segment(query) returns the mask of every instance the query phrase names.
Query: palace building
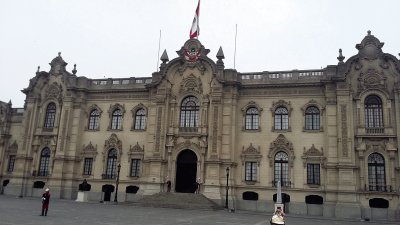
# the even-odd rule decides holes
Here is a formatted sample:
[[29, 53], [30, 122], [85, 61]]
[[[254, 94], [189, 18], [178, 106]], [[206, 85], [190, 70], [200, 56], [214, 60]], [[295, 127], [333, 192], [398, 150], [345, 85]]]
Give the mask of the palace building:
[[382, 51], [383, 43], [369, 32], [357, 46], [358, 53], [346, 60], [340, 49], [337, 64], [314, 70], [267, 71], [247, 73], [225, 68], [223, 49], [219, 49], [214, 60], [210, 58], [209, 51], [196, 39], [189, 39], [178, 52], [177, 57], [170, 61], [166, 51], [162, 54], [160, 69], [148, 77], [132, 78], [93, 79], [77, 75], [77, 70], [67, 71], [67, 64], [60, 54], [50, 62], [51, 71], [38, 71], [22, 92], [27, 95], [24, 108], [12, 108], [11, 103], [0, 102], [0, 177], [2, 194], [18, 196], [39, 196], [45, 187], [50, 187], [54, 198], [77, 199], [79, 185], [85, 178], [90, 187], [87, 195], [89, 201], [111, 201], [118, 192], [118, 201], [133, 201], [138, 198], [166, 191], [167, 180], [171, 183], [171, 192], [193, 193], [196, 189], [196, 182], [200, 183], [198, 192], [221, 205], [225, 205], [227, 189], [230, 208], [268, 212], [273, 211], [278, 182], [282, 187], [282, 198], [287, 213], [294, 214], [344, 218], [400, 220], [400, 142], [400, 63], [397, 57]]

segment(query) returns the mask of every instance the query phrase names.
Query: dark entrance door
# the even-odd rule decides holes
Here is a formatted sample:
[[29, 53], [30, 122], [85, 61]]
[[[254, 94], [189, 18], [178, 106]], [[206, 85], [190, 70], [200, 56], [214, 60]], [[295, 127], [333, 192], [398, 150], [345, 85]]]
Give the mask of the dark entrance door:
[[194, 193], [196, 189], [196, 185], [197, 163], [197, 157], [195, 153], [193, 151], [189, 150], [183, 150], [178, 156], [177, 160], [176, 181], [175, 190], [176, 192], [189, 193]]

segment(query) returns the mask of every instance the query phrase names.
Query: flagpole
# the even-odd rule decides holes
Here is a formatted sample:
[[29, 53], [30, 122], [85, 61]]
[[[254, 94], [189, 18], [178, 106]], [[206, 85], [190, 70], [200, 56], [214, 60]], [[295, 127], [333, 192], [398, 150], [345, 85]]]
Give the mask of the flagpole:
[[237, 36], [237, 25], [236, 23], [235, 34], [235, 39], [234, 54], [234, 69], [236, 69], [236, 50]]
[[159, 35], [158, 50], [157, 61], [157, 65], [156, 70], [158, 73], [159, 69], [159, 62], [160, 58], [159, 60], [160, 56], [159, 58], [160, 51], [160, 47], [161, 35], [161, 30], [160, 28]]

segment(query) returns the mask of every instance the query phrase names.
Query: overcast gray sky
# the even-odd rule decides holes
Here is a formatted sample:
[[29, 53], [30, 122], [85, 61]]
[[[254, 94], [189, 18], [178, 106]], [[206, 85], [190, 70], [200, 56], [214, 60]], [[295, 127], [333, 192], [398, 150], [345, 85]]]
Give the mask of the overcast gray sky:
[[[198, 0], [0, 0], [0, 101], [8, 102], [11, 98], [14, 107], [23, 107], [25, 96], [20, 90], [28, 86], [30, 78], [34, 77], [38, 66], [45, 71], [49, 71], [49, 63], [60, 51], [64, 60], [68, 63], [67, 70], [71, 71], [77, 63], [77, 75], [92, 78], [103, 78], [150, 77], [152, 72], [156, 71], [159, 33], [161, 29], [161, 52], [166, 49], [170, 59], [176, 58], [179, 49], [189, 37], [189, 32]], [[200, 34], [199, 39], [205, 47], [211, 50], [208, 56], [214, 60], [219, 47], [224, 49], [226, 68], [234, 68], [235, 23], [238, 27], [237, 42], [236, 69], [241, 72], [250, 72], [304, 69], [319, 69], [328, 65], [337, 64], [338, 49], [342, 48], [346, 60], [357, 52], [354, 46], [362, 41], [368, 30], [385, 44], [382, 50], [399, 58], [400, 46], [399, 12], [400, 8], [400, 0], [271, 0], [201, 0], [200, 13]]]

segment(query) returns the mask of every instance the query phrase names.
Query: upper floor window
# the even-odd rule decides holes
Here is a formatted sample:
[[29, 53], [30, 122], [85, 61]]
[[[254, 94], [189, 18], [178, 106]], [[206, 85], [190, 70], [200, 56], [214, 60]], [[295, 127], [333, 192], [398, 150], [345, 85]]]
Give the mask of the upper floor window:
[[283, 107], [279, 107], [277, 108], [276, 109], [274, 115], [275, 126], [274, 127], [275, 130], [288, 130], [289, 126], [289, 116], [287, 108]]
[[130, 175], [133, 177], [139, 177], [140, 173], [140, 164], [141, 160], [139, 159], [131, 159], [131, 171]]
[[180, 113], [180, 127], [198, 127], [199, 111], [199, 102], [197, 98], [193, 96], [188, 96], [190, 97], [187, 97], [182, 101]]
[[144, 130], [145, 128], [146, 117], [146, 113], [144, 109], [142, 108], [140, 109], [138, 109], [135, 114], [135, 122], [134, 129], [137, 130]]
[[320, 164], [307, 163], [307, 184], [312, 184], [319, 185], [320, 183]]
[[99, 110], [95, 109], [91, 111], [89, 116], [89, 120], [88, 129], [91, 130], [98, 130], [99, 128], [99, 122], [100, 114]]
[[92, 174], [93, 158], [84, 158], [84, 162], [83, 175], [90, 175]]
[[245, 165], [245, 180], [248, 181], [256, 181], [257, 179], [257, 162], [246, 162]]
[[365, 100], [365, 109], [364, 107], [365, 113], [365, 124], [367, 128], [384, 128], [383, 119], [382, 101], [378, 96], [374, 95], [369, 95]]
[[106, 179], [114, 179], [116, 176], [117, 158], [117, 150], [115, 149], [111, 149], [108, 154], [107, 161], [106, 171], [105, 176]]
[[320, 112], [318, 108], [314, 106], [311, 106], [307, 108], [305, 112], [305, 129], [308, 130], [319, 130], [320, 128]]
[[116, 130], [120, 130], [122, 127], [122, 110], [120, 109], [115, 109], [112, 114], [111, 123], [111, 129]]
[[281, 184], [281, 186], [285, 187], [286, 186], [290, 186], [289, 177], [289, 173], [288, 156], [286, 152], [280, 151], [275, 155], [274, 166], [274, 181], [275, 185], [279, 180]]
[[52, 128], [54, 127], [56, 111], [56, 107], [55, 103], [49, 103], [46, 109], [44, 125], [45, 128]]
[[7, 168], [7, 172], [13, 172], [15, 163], [16, 156], [15, 155], [11, 155], [10, 154]]
[[247, 130], [255, 130], [259, 129], [259, 113], [257, 109], [258, 108], [252, 107], [246, 110], [245, 128]]
[[369, 190], [372, 191], [387, 191], [386, 189], [385, 174], [385, 163], [384, 159], [382, 155], [378, 153], [373, 153], [368, 156], [368, 178]]
[[50, 155], [50, 149], [48, 148], [44, 148], [41, 152], [39, 165], [38, 176], [47, 176], [49, 175], [49, 171]]

